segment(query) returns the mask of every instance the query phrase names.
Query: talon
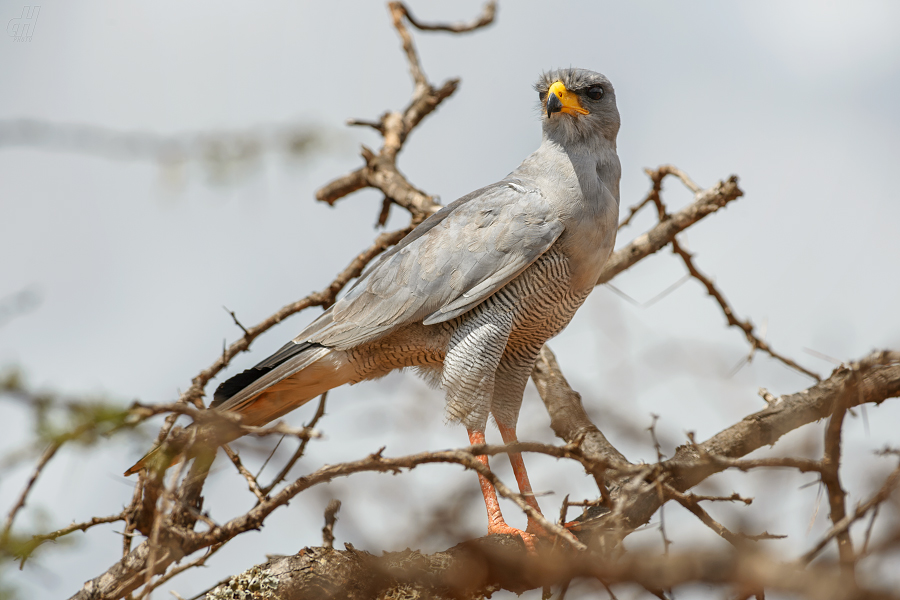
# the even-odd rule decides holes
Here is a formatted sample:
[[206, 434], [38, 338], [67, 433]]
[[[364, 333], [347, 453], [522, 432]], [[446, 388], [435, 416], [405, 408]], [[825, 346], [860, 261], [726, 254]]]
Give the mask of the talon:
[[582, 531], [582, 524], [577, 521], [569, 521], [571, 522], [564, 523], [563, 526], [566, 529], [571, 532], [577, 532]]
[[506, 534], [519, 536], [522, 539], [529, 553], [536, 553], [536, 542], [538, 535], [512, 527], [501, 521], [500, 523], [494, 524], [488, 527], [488, 534]]

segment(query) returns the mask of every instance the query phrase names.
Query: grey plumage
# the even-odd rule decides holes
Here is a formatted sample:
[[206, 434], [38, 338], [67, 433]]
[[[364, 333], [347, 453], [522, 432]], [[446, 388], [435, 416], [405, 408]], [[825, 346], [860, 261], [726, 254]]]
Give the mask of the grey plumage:
[[[482, 432], [491, 413], [502, 425], [514, 427], [529, 374], [543, 342], [562, 331], [592, 289], [614, 245], [618, 212], [620, 167], [615, 147], [619, 121], [613, 88], [605, 76], [579, 68], [545, 72], [536, 85], [542, 108], [543, 138], [540, 147], [506, 178], [457, 200], [430, 217], [368, 269], [346, 295], [270, 359], [220, 385], [213, 407], [241, 412], [247, 424], [264, 424], [338, 385], [379, 377], [396, 368], [414, 367], [446, 391], [448, 419]], [[548, 89], [559, 80], [585, 110], [578, 115], [566, 110], [559, 97], [548, 100]], [[547, 115], [547, 107], [570, 114]]]

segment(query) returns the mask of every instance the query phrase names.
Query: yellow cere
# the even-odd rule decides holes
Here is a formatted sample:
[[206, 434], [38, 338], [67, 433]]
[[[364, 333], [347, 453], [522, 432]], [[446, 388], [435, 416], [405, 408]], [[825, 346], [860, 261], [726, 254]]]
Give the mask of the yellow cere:
[[563, 105], [562, 112], [570, 114], [589, 114], [588, 110], [584, 109], [581, 105], [577, 94], [571, 92], [567, 90], [561, 81], [557, 81], [549, 87], [549, 93], [557, 96]]

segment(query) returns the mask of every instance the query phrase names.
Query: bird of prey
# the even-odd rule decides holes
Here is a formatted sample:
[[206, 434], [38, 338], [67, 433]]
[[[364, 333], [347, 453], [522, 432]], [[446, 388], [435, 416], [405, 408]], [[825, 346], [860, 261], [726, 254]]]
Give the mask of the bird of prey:
[[[492, 415], [506, 444], [516, 440], [515, 427], [526, 384], [542, 345], [567, 325], [593, 288], [614, 245], [618, 218], [620, 166], [615, 143], [620, 123], [613, 86], [605, 76], [588, 70], [571, 68], [545, 72], [534, 86], [539, 96], [543, 134], [540, 146], [504, 179], [466, 195], [433, 214], [365, 271], [348, 293], [275, 354], [218, 386], [211, 409], [240, 414], [244, 425], [258, 426], [268, 423], [335, 387], [380, 377], [397, 368], [416, 367], [425, 378], [445, 390], [447, 420], [465, 425], [471, 444], [484, 443], [488, 419]], [[519, 534], [530, 548], [541, 528], [530, 518], [525, 532], [511, 527], [504, 522], [493, 485], [479, 474], [488, 516], [488, 532]], [[539, 510], [520, 454], [509, 455], [521, 493], [530, 505]], [[143, 459], [126, 474], [138, 471], [147, 462]], [[487, 456], [478, 457], [487, 466]]]

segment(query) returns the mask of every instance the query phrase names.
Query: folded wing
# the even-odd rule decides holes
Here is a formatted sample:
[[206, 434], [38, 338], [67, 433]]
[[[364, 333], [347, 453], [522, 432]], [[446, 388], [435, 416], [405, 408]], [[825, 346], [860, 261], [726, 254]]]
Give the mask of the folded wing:
[[474, 192], [447, 206], [427, 220], [380, 259], [334, 307], [294, 340], [299, 343], [310, 342], [342, 350], [376, 338], [397, 327], [417, 321], [429, 325], [452, 319], [472, 309], [518, 275], [552, 246], [563, 230], [563, 226], [547, 200], [538, 192], [512, 180], [506, 180]]

